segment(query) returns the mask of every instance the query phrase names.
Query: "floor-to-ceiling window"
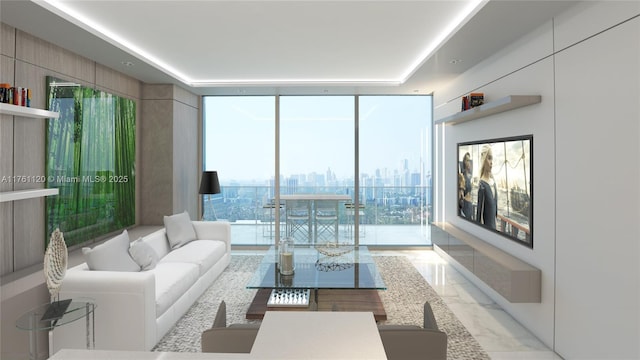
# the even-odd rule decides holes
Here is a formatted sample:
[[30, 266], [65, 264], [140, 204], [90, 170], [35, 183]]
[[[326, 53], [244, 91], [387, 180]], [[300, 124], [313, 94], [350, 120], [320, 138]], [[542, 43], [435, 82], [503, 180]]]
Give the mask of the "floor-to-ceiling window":
[[377, 245], [392, 245], [419, 244], [430, 241], [428, 227], [430, 210], [431, 146], [431, 130], [432, 96], [359, 96], [359, 145], [360, 215], [359, 224], [360, 244]]
[[327, 193], [344, 192], [349, 186], [353, 186], [354, 154], [354, 96], [280, 96], [280, 165], [282, 189], [283, 194], [298, 192], [323, 192]]
[[[299, 230], [288, 218], [284, 204], [299, 195], [338, 198], [338, 226], [324, 226], [311, 217], [327, 211], [311, 209], [306, 228], [295, 234], [299, 241], [335, 241], [374, 245], [430, 245], [428, 226], [430, 204], [432, 96], [395, 96], [217, 96], [204, 98], [204, 162], [205, 170], [218, 170], [223, 194], [214, 195], [210, 203], [204, 198], [205, 218], [227, 219], [234, 227], [233, 245], [262, 245], [273, 244], [278, 233], [283, 237]], [[206, 215], [211, 204], [215, 215]], [[275, 204], [276, 194], [282, 204]], [[276, 177], [276, 163], [280, 173]]]
[[[223, 193], [212, 195], [203, 195], [203, 210], [205, 219], [225, 219], [234, 224], [255, 228], [258, 223], [267, 222], [269, 209], [265, 205], [274, 197], [275, 165], [275, 102], [272, 96], [218, 96], [204, 98], [204, 127], [203, 156], [204, 170], [217, 171]], [[250, 244], [258, 244], [263, 242], [263, 232], [244, 236], [241, 243]], [[273, 227], [265, 231], [264, 235], [274, 235]], [[234, 236], [234, 240], [241, 240]]]
[[353, 243], [354, 239], [348, 235], [346, 204], [350, 203], [354, 187], [354, 165], [355, 161], [354, 138], [355, 98], [351, 96], [280, 96], [280, 150], [279, 155], [281, 192], [285, 206], [285, 234], [299, 243], [317, 243], [328, 242]]

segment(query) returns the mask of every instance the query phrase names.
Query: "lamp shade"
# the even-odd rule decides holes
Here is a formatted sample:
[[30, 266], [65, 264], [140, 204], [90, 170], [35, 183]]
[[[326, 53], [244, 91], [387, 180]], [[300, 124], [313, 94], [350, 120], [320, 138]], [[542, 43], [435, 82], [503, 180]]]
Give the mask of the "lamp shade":
[[217, 171], [204, 171], [203, 173], [199, 190], [199, 194], [218, 194], [221, 192], [218, 178]]

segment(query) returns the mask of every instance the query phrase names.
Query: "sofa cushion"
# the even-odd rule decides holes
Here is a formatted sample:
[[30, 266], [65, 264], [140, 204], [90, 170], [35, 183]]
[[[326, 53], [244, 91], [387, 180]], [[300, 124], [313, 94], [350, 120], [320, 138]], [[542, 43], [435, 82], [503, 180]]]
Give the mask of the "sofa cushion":
[[184, 294], [188, 291], [191, 287], [199, 278], [198, 265], [187, 263], [166, 263], [160, 262], [153, 270], [149, 270], [155, 273], [156, 288], [156, 292], [155, 296], [156, 300], [156, 318], [163, 314], [169, 308]]
[[150, 270], [154, 268], [159, 260], [158, 256], [154, 249], [147, 243], [142, 241], [142, 237], [130, 244], [129, 253], [135, 262], [140, 266], [142, 270]]
[[130, 242], [127, 230], [124, 230], [122, 233], [93, 248], [82, 248], [82, 252], [86, 262], [90, 270], [109, 271], [140, 271], [140, 266], [133, 260], [128, 251]]
[[160, 263], [179, 263], [184, 262], [197, 265], [199, 269], [199, 276], [203, 275], [226, 254], [226, 246], [224, 242], [215, 240], [195, 240], [184, 246], [174, 250], [161, 259]]
[[176, 249], [196, 239], [196, 234], [187, 210], [182, 213], [163, 217], [163, 220], [170, 245], [172, 249]]
[[167, 255], [171, 250], [166, 234], [165, 228], [159, 230], [147, 235], [142, 238], [142, 241], [150, 245], [154, 250], [157, 254], [159, 259], [160, 259]]

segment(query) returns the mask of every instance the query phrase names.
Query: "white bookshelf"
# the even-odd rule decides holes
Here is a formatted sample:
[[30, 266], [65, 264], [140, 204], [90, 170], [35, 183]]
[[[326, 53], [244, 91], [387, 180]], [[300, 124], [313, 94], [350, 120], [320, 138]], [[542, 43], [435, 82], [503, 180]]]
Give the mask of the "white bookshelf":
[[20, 190], [14, 191], [0, 192], [0, 202], [4, 202], [20, 200], [47, 196], [58, 195], [59, 192], [57, 188], [48, 188], [44, 189], [36, 189]]
[[435, 121], [435, 125], [444, 124], [453, 125], [481, 118], [507, 111], [542, 102], [541, 101], [541, 95], [511, 95], [483, 104], [483, 105], [442, 118]]
[[0, 103], [0, 114], [5, 114], [33, 118], [53, 118], [57, 119], [60, 113], [41, 109], [22, 106], [13, 105], [13, 104]]
[[[0, 114], [32, 118], [38, 118], [42, 119], [51, 118], [56, 119], [59, 117], [59, 113], [41, 109], [14, 105], [12, 104], [0, 103]], [[58, 195], [58, 188], [51, 188], [49, 189], [31, 189], [1, 192], [0, 193], [0, 202], [4, 202], [20, 200], [47, 196]]]

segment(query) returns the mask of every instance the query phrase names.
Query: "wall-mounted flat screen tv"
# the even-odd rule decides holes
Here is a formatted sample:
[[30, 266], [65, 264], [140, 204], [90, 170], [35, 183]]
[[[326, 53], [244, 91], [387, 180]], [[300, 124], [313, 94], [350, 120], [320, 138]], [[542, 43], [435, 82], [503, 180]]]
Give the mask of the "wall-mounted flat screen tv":
[[458, 143], [457, 148], [457, 204], [459, 217], [495, 232], [529, 247], [533, 248], [533, 202], [532, 169], [533, 135]]

